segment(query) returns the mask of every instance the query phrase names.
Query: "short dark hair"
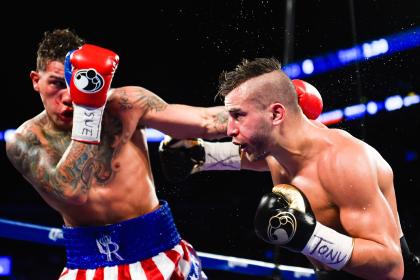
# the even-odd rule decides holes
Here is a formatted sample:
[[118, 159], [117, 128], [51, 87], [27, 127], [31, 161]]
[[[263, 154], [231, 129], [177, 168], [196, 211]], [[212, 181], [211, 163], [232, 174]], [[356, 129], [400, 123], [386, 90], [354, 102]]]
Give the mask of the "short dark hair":
[[277, 59], [273, 58], [256, 58], [252, 60], [244, 59], [238, 64], [234, 70], [230, 71], [224, 71], [220, 74], [219, 79], [219, 88], [216, 97], [224, 98], [225, 96], [235, 88], [244, 82], [252, 78], [277, 70], [281, 70], [281, 64]]
[[43, 37], [39, 44], [37, 52], [37, 71], [45, 71], [47, 64], [51, 61], [60, 61], [64, 62], [67, 52], [74, 49], [78, 48], [84, 44], [84, 39], [80, 38], [76, 33], [67, 28], [65, 29], [56, 29], [52, 31], [48, 31], [44, 32]]

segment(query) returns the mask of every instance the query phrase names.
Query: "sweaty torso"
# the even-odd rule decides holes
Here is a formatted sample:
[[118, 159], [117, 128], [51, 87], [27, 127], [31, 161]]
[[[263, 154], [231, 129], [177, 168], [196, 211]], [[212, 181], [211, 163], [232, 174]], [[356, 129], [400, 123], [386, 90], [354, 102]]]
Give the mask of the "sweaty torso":
[[[338, 154], [350, 144], [350, 141], [357, 141], [356, 145], [363, 145], [363, 148], [367, 150], [375, 166], [378, 186], [381, 192], [391, 207], [394, 215], [395, 221], [399, 224], [393, 183], [388, 183], [389, 181], [385, 179], [388, 165], [375, 149], [356, 139], [350, 139], [347, 133], [339, 130], [330, 129], [322, 132], [324, 136], [323, 140], [318, 149], [295, 174], [288, 174], [279, 164], [274, 158], [267, 158], [266, 162], [269, 166], [273, 179], [275, 185], [281, 183], [289, 183], [296, 186], [307, 196], [317, 220], [323, 224], [343, 233], [347, 233], [340, 222], [339, 208], [330, 194], [334, 190], [334, 186], [327, 186], [322, 183], [320, 177], [320, 171], [327, 172], [329, 167], [325, 162], [325, 158], [329, 157], [332, 150], [335, 151], [334, 154]], [[359, 188], [364, 188], [363, 181], [356, 185], [355, 184], [353, 192], [357, 192]], [[341, 174], [333, 174], [338, 178]], [[373, 191], [371, 195], [376, 195]], [[347, 172], [343, 169], [342, 172]]]
[[[402, 232], [397, 211], [392, 175], [390, 175], [390, 167], [377, 151], [363, 142], [351, 137], [345, 131], [329, 129], [321, 132], [320, 142], [315, 145], [316, 149], [301, 167], [296, 169], [296, 173], [291, 174], [284, 168], [273, 158], [267, 158], [267, 163], [271, 171], [274, 184], [289, 183], [299, 188], [307, 197], [317, 221], [344, 234], [352, 236], [353, 235], [345, 230], [344, 224], [353, 224], [359, 219], [363, 217], [359, 214], [364, 212], [356, 209], [353, 214], [340, 215], [340, 206], [337, 201], [347, 200], [350, 196], [357, 197], [358, 193], [362, 193], [367, 191], [369, 196], [374, 197], [371, 201], [378, 203], [376, 206], [372, 206], [371, 215], [385, 219], [389, 217], [385, 215], [383, 209], [390, 208], [392, 212], [391, 215], [398, 227], [399, 235], [402, 236]], [[334, 178], [340, 178], [346, 170], [338, 170], [333, 168], [334, 162], [344, 153], [345, 149], [364, 150], [367, 154], [373, 168], [374, 177], [377, 178], [376, 187], [380, 190], [371, 189], [367, 190], [363, 180], [349, 183], [351, 191], [347, 193], [334, 184], [334, 180], [329, 180], [330, 184], [326, 184], [322, 179], [322, 174], [328, 174]], [[309, 259], [315, 266], [326, 270], [330, 270], [329, 268], [315, 260]], [[383, 206], [377, 205], [384, 203], [388, 204], [388, 206]], [[348, 218], [352, 219], [348, 221], [342, 220]]]
[[[83, 180], [90, 182], [87, 200], [82, 204], [67, 203], [65, 199], [57, 197], [57, 192], [48, 187], [32, 182], [36, 189], [48, 204], [62, 214], [65, 224], [69, 226], [102, 225], [115, 223], [147, 213], [158, 207], [158, 201], [155, 192], [144, 129], [138, 128], [127, 143], [121, 143], [121, 121], [105, 112], [102, 125], [101, 142], [95, 156], [87, 160], [82, 173]], [[23, 133], [30, 133], [33, 140], [31, 144], [37, 146], [32, 151], [39, 155], [39, 160], [49, 160], [52, 166], [56, 165], [62, 157], [71, 141], [70, 136], [71, 132], [58, 132], [44, 125], [48, 121], [45, 112], [27, 123]], [[25, 168], [26, 172], [30, 169], [34, 172], [33, 167]], [[42, 169], [35, 172], [43, 172]]]
[[311, 208], [316, 216], [317, 220], [324, 224], [337, 229], [341, 229], [338, 213], [338, 209], [331, 200], [321, 183], [319, 178], [318, 171], [319, 166], [317, 164], [316, 160], [312, 161], [292, 177], [278, 163], [274, 158], [267, 158], [267, 163], [270, 169], [272, 176], [274, 185], [285, 183], [291, 184], [297, 187], [305, 193], [311, 204]]

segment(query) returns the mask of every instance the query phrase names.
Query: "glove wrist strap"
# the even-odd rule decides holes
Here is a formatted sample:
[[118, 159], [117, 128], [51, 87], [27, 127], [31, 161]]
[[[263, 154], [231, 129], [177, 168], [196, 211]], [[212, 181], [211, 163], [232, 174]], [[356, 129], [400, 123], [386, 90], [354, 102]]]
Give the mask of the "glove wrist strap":
[[349, 260], [352, 254], [354, 243], [353, 238], [347, 236], [317, 222], [314, 232], [306, 245], [302, 251], [303, 254], [319, 261], [334, 269], [339, 270], [343, 268]]
[[203, 144], [205, 152], [205, 160], [203, 164], [199, 167], [199, 171], [214, 170], [241, 170], [241, 159], [239, 149], [239, 147], [230, 142], [209, 142], [203, 141]]
[[96, 144], [100, 144], [101, 125], [102, 117], [105, 106], [104, 104], [102, 107], [96, 108], [85, 107], [79, 105], [73, 104], [73, 118], [72, 139], [77, 141]]

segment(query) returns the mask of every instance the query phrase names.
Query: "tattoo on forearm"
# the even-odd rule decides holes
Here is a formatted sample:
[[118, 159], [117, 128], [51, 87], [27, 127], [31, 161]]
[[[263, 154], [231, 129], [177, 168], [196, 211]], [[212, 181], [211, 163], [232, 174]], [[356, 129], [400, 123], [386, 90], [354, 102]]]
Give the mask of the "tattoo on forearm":
[[89, 188], [91, 181], [93, 172], [94, 174], [95, 167], [95, 163], [94, 159], [90, 158], [84, 163], [83, 168], [81, 171], [81, 179], [83, 183], [83, 186], [85, 186], [85, 190], [89, 189]]
[[213, 116], [212, 115], [213, 127], [217, 132], [222, 133], [226, 133], [227, 131], [227, 126], [228, 116], [227, 112], [221, 112]]
[[107, 152], [101, 152], [97, 150], [99, 146], [87, 146], [77, 143], [73, 144], [79, 146], [74, 147], [71, 156], [68, 155], [65, 163], [63, 163], [65, 167], [61, 171], [58, 175], [60, 181], [56, 183], [69, 185], [74, 189], [80, 188], [82, 192], [86, 193], [91, 188], [93, 180], [95, 179], [97, 184], [106, 184], [114, 175], [111, 165], [113, 155], [112, 150], [104, 149]]
[[68, 155], [65, 162], [63, 163], [66, 168], [62, 170], [62, 176], [64, 181], [70, 184], [73, 188], [77, 188], [77, 187], [81, 180], [82, 185], [81, 187], [83, 191], [87, 191], [91, 186], [92, 175], [93, 175], [95, 169], [94, 162], [94, 158], [97, 150], [97, 146], [86, 145], [77, 143], [73, 143], [76, 147], [73, 147], [71, 155]]

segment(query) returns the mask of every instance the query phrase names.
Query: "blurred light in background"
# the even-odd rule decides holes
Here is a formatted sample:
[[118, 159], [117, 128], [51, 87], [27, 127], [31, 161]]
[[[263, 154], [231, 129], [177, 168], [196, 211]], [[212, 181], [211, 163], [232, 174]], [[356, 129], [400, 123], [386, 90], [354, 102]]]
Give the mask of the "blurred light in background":
[[385, 100], [385, 109], [389, 111], [391, 111], [399, 109], [403, 106], [403, 100], [401, 96], [397, 95], [389, 97]]
[[344, 109], [344, 114], [347, 120], [349, 120], [359, 118], [366, 114], [366, 105], [364, 104], [358, 104], [356, 105], [349, 106], [345, 108]]
[[403, 97], [400, 95], [396, 95], [388, 97], [383, 101], [369, 101], [365, 104], [357, 104], [346, 107], [343, 109], [338, 109], [331, 111], [322, 113], [318, 119], [320, 121], [326, 125], [337, 123], [344, 121], [357, 119], [363, 117], [366, 113], [366, 112], [370, 115], [375, 115], [380, 111], [384, 109], [387, 111], [392, 111], [400, 109], [404, 107], [408, 107], [420, 103], [420, 96], [412, 92], [410, 92], [407, 96]]
[[0, 276], [11, 276], [12, 258], [9, 256], [0, 256]]
[[414, 28], [407, 31], [399, 33], [375, 40], [357, 45], [348, 49], [344, 49], [328, 53], [324, 55], [305, 59], [300, 62], [291, 63], [284, 66], [283, 69], [288, 76], [292, 79], [306, 77], [337, 69], [358, 61], [364, 61], [374, 57], [378, 57], [384, 55], [389, 55], [395, 52], [406, 50], [413, 48], [420, 47], [420, 28]]
[[418, 159], [418, 153], [416, 151], [408, 150], [407, 152], [406, 150], [405, 156], [405, 160], [408, 162], [414, 161]]

